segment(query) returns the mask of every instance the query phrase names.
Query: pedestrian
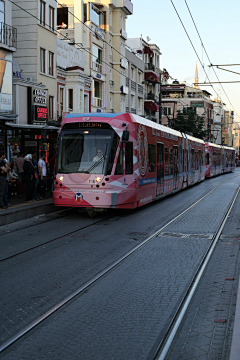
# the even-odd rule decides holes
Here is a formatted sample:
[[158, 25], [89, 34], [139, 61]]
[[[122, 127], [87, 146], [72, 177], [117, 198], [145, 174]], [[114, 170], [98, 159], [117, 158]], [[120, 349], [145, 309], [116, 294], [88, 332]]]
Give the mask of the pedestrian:
[[13, 206], [8, 203], [8, 190], [9, 178], [10, 164], [5, 156], [4, 160], [6, 169], [7, 169], [7, 175], [5, 179], [6, 179], [5, 184], [5, 189], [3, 199], [3, 203], [6, 208], [10, 206]]
[[23, 153], [22, 152], [16, 160], [17, 169], [20, 182], [24, 183], [24, 169], [23, 171], [24, 158], [25, 154]]
[[34, 189], [35, 175], [34, 176], [35, 172], [34, 167], [32, 163], [32, 156], [33, 155], [29, 154], [24, 157], [24, 163], [23, 167], [24, 173], [24, 179], [26, 191], [26, 202], [32, 202], [33, 200]]
[[39, 187], [43, 188], [44, 192], [42, 190], [41, 197], [45, 194], [47, 187], [47, 169], [45, 159], [46, 154], [45, 151], [42, 151], [41, 153], [41, 157], [38, 162], [39, 174], [40, 179], [39, 182]]
[[37, 151], [33, 152], [32, 157], [32, 163], [34, 167], [35, 171], [35, 181], [34, 192], [34, 196], [33, 196], [35, 200], [38, 200], [38, 192], [37, 190], [39, 182], [39, 171], [38, 167], [37, 156], [36, 152]]
[[3, 201], [3, 200], [6, 184], [7, 170], [5, 160], [4, 162], [5, 156], [6, 158], [5, 152], [0, 152], [0, 207], [3, 209], [7, 209], [7, 206], [4, 206]]

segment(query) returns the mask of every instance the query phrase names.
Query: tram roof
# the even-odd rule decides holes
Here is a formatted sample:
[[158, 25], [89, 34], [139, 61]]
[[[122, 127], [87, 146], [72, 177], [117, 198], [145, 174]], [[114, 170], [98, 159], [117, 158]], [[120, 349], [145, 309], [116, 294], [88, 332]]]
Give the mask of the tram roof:
[[187, 134], [184, 134], [178, 131], [173, 129], [154, 122], [152, 121], [135, 114], [129, 113], [78, 113], [74, 114], [65, 114], [65, 118], [70, 120], [70, 119], [87, 117], [96, 118], [107, 118], [111, 119], [116, 118], [121, 115], [125, 115], [130, 116], [133, 121], [134, 122], [157, 129], [157, 130], [166, 132], [167, 133], [172, 134], [181, 138], [183, 137], [189, 140], [196, 141], [204, 144], [204, 141]]

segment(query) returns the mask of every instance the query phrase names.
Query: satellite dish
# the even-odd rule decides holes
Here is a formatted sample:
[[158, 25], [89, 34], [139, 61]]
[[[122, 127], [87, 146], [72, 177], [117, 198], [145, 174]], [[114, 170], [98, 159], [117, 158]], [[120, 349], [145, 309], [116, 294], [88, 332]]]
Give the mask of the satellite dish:
[[148, 43], [151, 39], [148, 35], [147, 38]]

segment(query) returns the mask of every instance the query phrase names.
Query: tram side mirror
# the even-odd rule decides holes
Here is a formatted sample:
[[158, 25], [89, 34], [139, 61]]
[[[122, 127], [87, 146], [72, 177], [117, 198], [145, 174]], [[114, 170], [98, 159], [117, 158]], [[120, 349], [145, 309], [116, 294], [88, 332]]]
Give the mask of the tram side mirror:
[[129, 131], [127, 130], [123, 130], [122, 141], [123, 143], [127, 143], [129, 140]]

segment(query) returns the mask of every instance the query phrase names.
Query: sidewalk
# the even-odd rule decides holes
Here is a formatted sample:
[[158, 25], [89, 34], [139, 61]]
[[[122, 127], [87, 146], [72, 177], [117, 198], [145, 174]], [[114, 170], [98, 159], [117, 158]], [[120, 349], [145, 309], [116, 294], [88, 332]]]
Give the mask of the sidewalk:
[[38, 215], [45, 214], [64, 209], [61, 207], [56, 207], [53, 205], [52, 194], [46, 194], [46, 198], [34, 202], [26, 203], [25, 194], [21, 199], [17, 196], [13, 197], [13, 195], [9, 200], [9, 205], [12, 205], [5, 209], [0, 209], [0, 226], [9, 224], [18, 221], [22, 220]]

